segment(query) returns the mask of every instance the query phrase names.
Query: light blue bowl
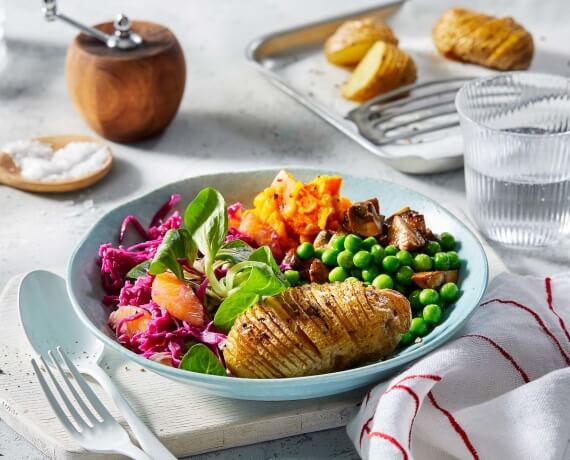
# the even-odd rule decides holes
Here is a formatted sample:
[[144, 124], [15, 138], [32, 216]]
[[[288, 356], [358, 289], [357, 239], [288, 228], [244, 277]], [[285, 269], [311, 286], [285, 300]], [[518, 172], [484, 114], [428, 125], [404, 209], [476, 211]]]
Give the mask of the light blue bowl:
[[[108, 213], [91, 228], [72, 255], [68, 267], [68, 291], [74, 307], [79, 317], [94, 334], [109, 347], [147, 369], [168, 378], [195, 386], [209, 393], [231, 398], [255, 400], [293, 400], [320, 397], [340, 393], [380, 381], [449, 340], [467, 320], [479, 302], [486, 288], [488, 279], [488, 264], [483, 248], [472, 232], [459, 220], [434, 201], [416, 192], [390, 182], [344, 175], [343, 194], [354, 201], [375, 197], [379, 197], [382, 214], [388, 215], [406, 205], [423, 213], [430, 228], [435, 232], [450, 231], [460, 243], [460, 254], [462, 261], [460, 285], [462, 295], [455, 305], [446, 312], [446, 319], [418, 344], [413, 345], [384, 361], [340, 372], [314, 376], [284, 379], [253, 379], [212, 376], [175, 369], [146, 359], [121, 346], [107, 323], [109, 308], [100, 303], [103, 293], [96, 259], [100, 243], [116, 242], [119, 227], [125, 215], [134, 214], [146, 224], [158, 208], [174, 193], [181, 194], [180, 210], [203, 188], [210, 185], [220, 190], [229, 204], [238, 200], [249, 206], [255, 194], [269, 185], [278, 171], [274, 170], [223, 173], [194, 177], [170, 184], [120, 206]], [[307, 182], [316, 175], [330, 172], [307, 169], [289, 169], [298, 178]]]

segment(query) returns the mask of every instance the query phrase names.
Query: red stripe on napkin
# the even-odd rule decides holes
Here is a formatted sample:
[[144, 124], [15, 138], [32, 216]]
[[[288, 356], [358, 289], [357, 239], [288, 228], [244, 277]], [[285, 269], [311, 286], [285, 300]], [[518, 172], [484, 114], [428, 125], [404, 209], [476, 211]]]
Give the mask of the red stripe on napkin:
[[398, 384], [392, 387], [385, 392], [387, 393], [391, 391], [396, 389], [400, 389], [406, 392], [414, 399], [415, 407], [414, 413], [410, 423], [408, 438], [408, 448], [411, 448], [411, 440], [413, 425], [416, 417], [419, 410], [420, 405], [420, 401], [418, 396], [416, 392], [409, 387], [405, 385]]
[[505, 357], [519, 373], [524, 382], [528, 383], [530, 380], [527, 374], [507, 351], [502, 347], [494, 341], [488, 337], [478, 334], [468, 334], [461, 337], [477, 338], [481, 339], [492, 345], [495, 348]]
[[547, 298], [547, 303], [548, 307], [554, 315], [558, 318], [560, 326], [564, 333], [568, 341], [570, 342], [570, 335], [567, 329], [563, 320], [554, 309], [553, 306], [552, 291], [551, 278], [546, 276], [545, 281], [545, 286]]
[[394, 446], [401, 452], [403, 460], [408, 460], [408, 455], [407, 453], [400, 443], [393, 437], [385, 433], [381, 432], [372, 432], [369, 434], [369, 438], [377, 437], [385, 440], [392, 444]]
[[570, 365], [570, 358], [564, 350], [558, 340], [545, 324], [541, 317], [535, 311], [528, 307], [520, 303], [513, 300], [492, 299], [481, 304], [481, 307], [494, 303], [504, 304], [514, 306], [524, 310], [531, 314], [543, 330], [554, 342], [560, 353], [565, 360], [567, 365]]
[[435, 408], [442, 412], [448, 419], [451, 425], [454, 429], [459, 435], [467, 448], [475, 460], [479, 460], [479, 457], [467, 434], [464, 430], [459, 424], [455, 418], [452, 413], [440, 406], [436, 401], [432, 392], [430, 391], [428, 394], [428, 398]]

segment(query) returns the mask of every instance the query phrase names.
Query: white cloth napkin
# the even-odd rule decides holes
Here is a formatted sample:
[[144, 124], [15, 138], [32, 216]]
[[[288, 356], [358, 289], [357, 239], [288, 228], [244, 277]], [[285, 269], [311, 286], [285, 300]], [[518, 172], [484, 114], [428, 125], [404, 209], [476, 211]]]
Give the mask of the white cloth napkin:
[[393, 379], [370, 390], [346, 430], [363, 459], [392, 460], [421, 460], [470, 459], [531, 460], [570, 459], [570, 273], [545, 278], [525, 277], [504, 272], [492, 281], [484, 299], [460, 334], [451, 342], [433, 352]]

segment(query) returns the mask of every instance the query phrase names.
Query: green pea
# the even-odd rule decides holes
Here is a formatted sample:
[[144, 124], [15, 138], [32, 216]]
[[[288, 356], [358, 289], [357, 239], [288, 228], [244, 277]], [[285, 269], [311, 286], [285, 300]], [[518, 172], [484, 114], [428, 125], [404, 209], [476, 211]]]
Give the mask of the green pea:
[[308, 242], [303, 243], [297, 247], [296, 253], [298, 257], [304, 260], [307, 260], [314, 256], [315, 252], [314, 248], [312, 244]]
[[351, 276], [347, 278], [346, 277], [345, 282], [360, 282], [362, 281], [357, 278], [353, 276]]
[[441, 251], [441, 247], [439, 243], [436, 241], [429, 241], [424, 248], [426, 253], [431, 256], [432, 256]]
[[361, 250], [355, 254], [353, 258], [353, 265], [359, 268], [364, 268], [368, 267], [371, 263], [373, 259], [373, 257], [371, 253], [367, 251], [363, 250]]
[[414, 257], [413, 264], [412, 264], [414, 271], [419, 272], [432, 270], [432, 261], [430, 257], [426, 254], [419, 254]]
[[458, 286], [454, 283], [452, 282], [448, 282], [443, 285], [440, 290], [440, 294], [442, 299], [448, 302], [452, 302], [458, 298], [459, 294], [459, 290]]
[[400, 265], [400, 261], [395, 256], [389, 255], [384, 258], [382, 262], [382, 267], [386, 273], [393, 273], [397, 271]]
[[380, 272], [379, 268], [373, 265], [372, 265], [361, 271], [361, 276], [364, 281], [372, 282], [380, 273]]
[[419, 296], [421, 292], [422, 291], [418, 289], [411, 292], [408, 297], [412, 310], [417, 311], [422, 308], [422, 305], [419, 299]]
[[439, 241], [441, 245], [442, 248], [447, 251], [451, 251], [455, 249], [456, 242], [454, 236], [448, 232], [442, 232], [439, 236]]
[[372, 285], [377, 288], [380, 289], [391, 289], [394, 287], [394, 283], [392, 279], [389, 275], [385, 274], [380, 274], [373, 280]]
[[413, 342], [415, 338], [414, 334], [409, 331], [401, 335], [399, 345], [404, 347], [409, 345]]
[[450, 269], [454, 270], [460, 268], [460, 259], [456, 251], [448, 251], [447, 254], [450, 264]]
[[315, 249], [315, 257], [316, 257], [321, 260], [322, 260], [322, 257], [326, 249], [327, 248], [321, 247]]
[[425, 321], [429, 324], [434, 325], [440, 323], [443, 313], [442, 309], [439, 305], [435, 304], [428, 304], [423, 308], [422, 312], [422, 316]]
[[401, 250], [396, 255], [396, 256], [400, 262], [401, 265], [406, 266], [411, 266], [413, 263], [413, 258], [410, 252], [409, 251]]
[[346, 236], [344, 243], [344, 247], [345, 249], [354, 253], [358, 252], [361, 249], [363, 241], [362, 240], [359, 236], [352, 234], [350, 234]]
[[346, 237], [345, 235], [336, 235], [333, 239], [331, 243], [332, 248], [335, 249], [340, 252], [340, 251], [344, 250], [344, 244]]
[[353, 267], [350, 272], [352, 277], [355, 277], [359, 279], [362, 279], [362, 270], [356, 267]]
[[392, 245], [388, 245], [387, 247], [386, 245], [385, 251], [386, 255], [389, 255], [394, 256], [397, 254], [398, 250], [398, 249], [396, 246]]
[[378, 240], [372, 236], [369, 236], [367, 239], [366, 237], [362, 243], [362, 247], [367, 250], [370, 251], [374, 245], [378, 244]]
[[330, 282], [341, 282], [347, 279], [348, 277], [348, 273], [344, 268], [340, 267], [334, 267], [330, 272], [328, 277]]
[[372, 247], [370, 251], [373, 257], [374, 261], [374, 263], [380, 265], [386, 254], [384, 248], [381, 246], [377, 244]]
[[420, 292], [419, 299], [421, 304], [425, 306], [425, 305], [432, 304], [437, 304], [439, 300], [439, 295], [437, 291], [433, 289], [424, 289]]
[[406, 265], [404, 265], [399, 268], [396, 273], [396, 277], [397, 281], [403, 285], [408, 286], [412, 284], [412, 280], [411, 278], [414, 274], [414, 272], [412, 268]]
[[344, 269], [349, 269], [353, 267], [353, 260], [354, 254], [348, 250], [344, 250], [339, 253], [337, 257], [337, 264], [341, 267], [346, 268]]
[[375, 237], [374, 236], [370, 236], [363, 240], [363, 248], [367, 249], [365, 250], [370, 250], [373, 246], [377, 244], [377, 241]]
[[335, 249], [326, 249], [323, 254], [321, 259], [324, 264], [330, 267], [335, 267], [337, 264], [337, 257], [339, 253], [339, 251]]
[[441, 252], [439, 252], [435, 254], [434, 259], [434, 266], [436, 270], [449, 270], [450, 266], [450, 262], [447, 253]]
[[291, 286], [297, 285], [299, 283], [300, 279], [300, 275], [298, 271], [296, 270], [287, 270], [284, 272], [284, 276]]
[[427, 323], [424, 319], [420, 317], [417, 317], [412, 319], [410, 329], [409, 331], [413, 334], [418, 337], [422, 337], [426, 335], [427, 335], [428, 331], [429, 331], [429, 327]]

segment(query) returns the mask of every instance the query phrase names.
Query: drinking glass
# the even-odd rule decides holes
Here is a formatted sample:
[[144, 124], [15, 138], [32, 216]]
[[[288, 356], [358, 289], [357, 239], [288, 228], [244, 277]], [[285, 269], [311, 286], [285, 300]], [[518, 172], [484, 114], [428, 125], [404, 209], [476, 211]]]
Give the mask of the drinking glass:
[[483, 233], [492, 240], [515, 247], [536, 247], [550, 245], [570, 231], [570, 79], [559, 76], [525, 72], [511, 72], [468, 82], [457, 94], [456, 103], [464, 139], [465, 175], [467, 199], [470, 212]]
[[6, 8], [4, 0], [0, 0], [0, 71], [2, 71], [5, 66], [7, 59], [7, 48], [5, 40], [5, 28]]

